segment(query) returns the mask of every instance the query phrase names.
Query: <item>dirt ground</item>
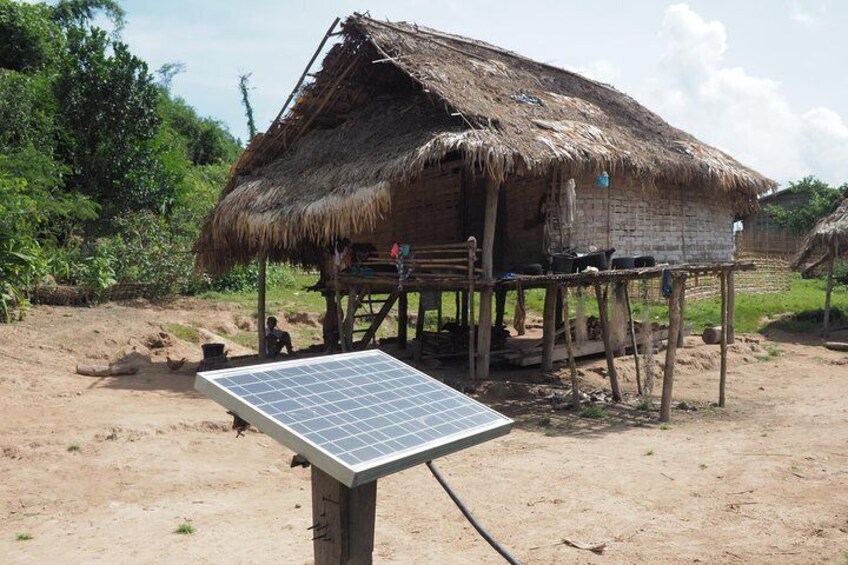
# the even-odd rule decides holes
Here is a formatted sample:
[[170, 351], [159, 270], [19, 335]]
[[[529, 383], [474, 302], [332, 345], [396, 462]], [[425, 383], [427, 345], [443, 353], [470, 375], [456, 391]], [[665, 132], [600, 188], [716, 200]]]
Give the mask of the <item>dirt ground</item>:
[[[797, 341], [797, 337], [776, 335], [733, 344], [726, 410], [713, 409], [718, 387], [717, 348], [688, 338], [675, 382], [675, 403], [685, 401], [668, 427], [656, 424], [657, 412], [636, 409], [631, 361], [620, 361], [628, 403], [606, 407], [600, 419], [581, 418], [568, 409], [554, 410], [565, 373], [545, 376], [526, 371], [501, 371], [496, 381], [478, 386], [479, 398], [516, 418], [517, 426], [508, 436], [439, 460], [439, 467], [486, 527], [524, 563], [826, 563], [845, 564], [848, 556], [848, 355]], [[93, 309], [36, 307], [23, 323], [0, 326], [0, 516], [0, 563], [310, 563], [310, 470], [288, 468], [292, 453], [259, 432], [236, 439], [223, 408], [193, 392], [193, 378], [200, 347], [167, 333], [168, 323], [196, 324], [198, 320], [220, 335], [246, 321], [238, 308], [185, 300], [163, 307], [112, 304]], [[378, 490], [375, 561], [401, 563], [497, 563], [502, 562], [466, 522], [423, 465], [380, 480]], [[118, 377], [88, 377], [75, 374], [75, 364], [100, 362], [128, 358], [140, 368], [138, 374]], [[588, 393], [606, 386], [600, 360], [581, 363], [581, 386]], [[562, 540], [607, 545], [602, 556], [562, 544]], [[177, 372], [166, 367], [165, 356], [189, 359]], [[173, 533], [183, 521], [195, 526], [192, 536]], [[229, 343], [232, 354], [246, 352]]]

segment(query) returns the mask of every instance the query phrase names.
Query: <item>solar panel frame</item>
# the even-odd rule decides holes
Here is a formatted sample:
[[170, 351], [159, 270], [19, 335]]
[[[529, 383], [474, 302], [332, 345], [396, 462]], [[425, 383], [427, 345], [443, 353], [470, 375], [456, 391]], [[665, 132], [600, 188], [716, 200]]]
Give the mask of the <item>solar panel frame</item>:
[[[513, 424], [512, 420], [441, 382], [379, 350], [369, 350], [357, 352], [283, 361], [252, 366], [197, 373], [195, 389], [238, 415], [286, 447], [304, 456], [314, 465], [349, 487], [367, 483], [387, 475], [509, 433]], [[329, 361], [360, 360], [369, 357], [373, 358], [375, 363], [389, 362], [399, 366], [413, 376], [440, 390], [449, 391], [449, 397], [460, 399], [465, 406], [472, 406], [481, 413], [495, 418], [492, 422], [450, 434], [411, 448], [402, 450], [359, 463], [353, 463], [344, 460], [321, 445], [304, 436], [307, 432], [301, 432], [264, 410], [248, 402], [223, 384], [221, 380], [239, 376], [250, 375], [317, 364], [325, 364]]]

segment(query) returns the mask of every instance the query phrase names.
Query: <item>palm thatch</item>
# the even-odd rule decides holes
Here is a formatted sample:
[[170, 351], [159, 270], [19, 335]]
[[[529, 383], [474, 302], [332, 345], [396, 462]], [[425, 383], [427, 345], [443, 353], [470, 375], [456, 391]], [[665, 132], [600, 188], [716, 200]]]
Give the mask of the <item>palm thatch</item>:
[[572, 176], [603, 171], [642, 184], [681, 184], [694, 188], [730, 192], [738, 212], [756, 207], [756, 196], [775, 187], [775, 183], [714, 148], [673, 127], [629, 97], [611, 87], [482, 42], [410, 24], [381, 22], [356, 14], [343, 22], [343, 40], [329, 51], [313, 82], [301, 90], [294, 106], [276, 120], [265, 134], [256, 137], [233, 168], [231, 178], [195, 245], [199, 267], [217, 273], [264, 253], [270, 258], [314, 263], [314, 250], [338, 237], [370, 229], [391, 206], [391, 191], [410, 184], [426, 166], [450, 156], [463, 159], [471, 169], [500, 180], [510, 175], [534, 175], [559, 166]]
[[[840, 257], [848, 253], [848, 195], [838, 205], [835, 210], [820, 220], [805, 238], [801, 249], [793, 263], [793, 268], [806, 272], [813, 270], [821, 264], [836, 251], [836, 256]], [[820, 260], [810, 261], [813, 256], [818, 253], [824, 253]]]

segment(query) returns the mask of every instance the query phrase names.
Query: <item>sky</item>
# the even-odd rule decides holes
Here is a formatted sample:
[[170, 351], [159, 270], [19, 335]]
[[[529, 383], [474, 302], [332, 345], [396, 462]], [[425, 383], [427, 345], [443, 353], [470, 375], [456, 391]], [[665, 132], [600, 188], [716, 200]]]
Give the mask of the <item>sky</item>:
[[291, 0], [124, 0], [128, 20], [122, 38], [154, 69], [165, 63], [183, 63], [186, 70], [173, 79], [172, 90], [204, 114], [224, 122], [238, 138], [247, 139], [246, 123], [237, 86], [239, 74], [251, 72], [251, 96], [258, 128], [263, 132], [276, 116], [334, 17], [367, 11], [375, 18], [405, 21], [481, 39], [544, 62], [571, 69], [615, 86], [670, 122], [783, 184], [812, 174], [835, 185], [848, 181], [848, 2], [842, 0], [690, 0], [684, 3], [659, 0], [490, 0], [299, 1]]

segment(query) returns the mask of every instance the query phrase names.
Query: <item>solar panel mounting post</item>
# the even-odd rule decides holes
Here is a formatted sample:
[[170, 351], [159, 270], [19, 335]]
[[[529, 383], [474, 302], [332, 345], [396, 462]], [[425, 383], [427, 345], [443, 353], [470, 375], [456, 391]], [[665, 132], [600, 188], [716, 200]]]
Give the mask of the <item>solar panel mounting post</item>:
[[374, 542], [377, 480], [353, 488], [349, 488], [313, 465], [311, 478], [312, 484], [313, 548], [315, 565], [368, 565], [372, 563]]

